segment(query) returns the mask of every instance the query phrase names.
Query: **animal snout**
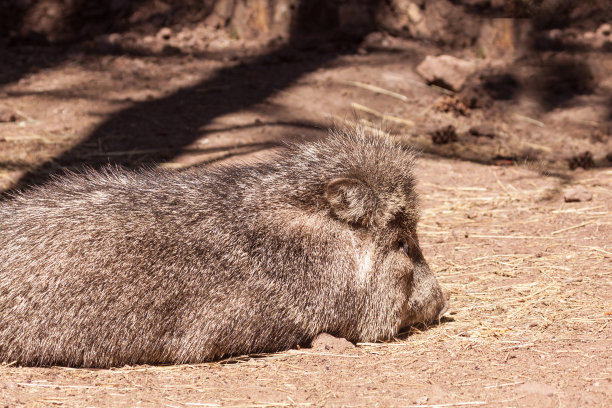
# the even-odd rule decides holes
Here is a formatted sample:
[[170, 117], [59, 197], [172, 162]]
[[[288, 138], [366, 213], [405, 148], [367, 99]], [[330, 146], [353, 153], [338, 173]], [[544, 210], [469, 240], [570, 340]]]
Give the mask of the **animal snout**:
[[438, 299], [439, 299], [438, 307], [437, 320], [439, 321], [444, 314], [448, 311], [449, 305], [449, 301], [450, 293], [445, 291], [440, 288], [439, 295]]
[[438, 312], [437, 318], [438, 320], [447, 312], [448, 308], [448, 301], [444, 299]]

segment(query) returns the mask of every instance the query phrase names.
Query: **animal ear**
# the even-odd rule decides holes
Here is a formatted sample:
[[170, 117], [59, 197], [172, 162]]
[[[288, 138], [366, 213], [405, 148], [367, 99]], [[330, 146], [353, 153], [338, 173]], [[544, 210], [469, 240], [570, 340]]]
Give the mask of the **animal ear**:
[[371, 223], [374, 217], [377, 201], [372, 189], [366, 183], [354, 178], [336, 178], [330, 182], [326, 187], [325, 196], [331, 207], [334, 214], [339, 218], [349, 223], [353, 223], [363, 225], [367, 225]]

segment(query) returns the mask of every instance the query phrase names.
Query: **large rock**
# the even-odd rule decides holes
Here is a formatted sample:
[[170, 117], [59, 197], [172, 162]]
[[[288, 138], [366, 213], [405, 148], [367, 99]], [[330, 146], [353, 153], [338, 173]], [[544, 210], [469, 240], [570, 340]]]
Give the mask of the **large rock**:
[[478, 69], [478, 64], [474, 61], [461, 59], [448, 55], [442, 55], [440, 56], [427, 56], [423, 62], [417, 67], [417, 71], [428, 83], [432, 83], [449, 89], [455, 91], [460, 91], [468, 78], [471, 75]]

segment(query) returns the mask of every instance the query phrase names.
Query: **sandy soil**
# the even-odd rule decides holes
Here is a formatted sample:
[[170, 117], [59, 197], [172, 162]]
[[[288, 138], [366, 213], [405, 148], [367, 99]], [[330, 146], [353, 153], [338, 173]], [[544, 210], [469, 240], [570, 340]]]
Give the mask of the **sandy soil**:
[[[457, 105], [447, 94], [425, 84], [414, 68], [428, 54], [440, 54], [443, 50], [374, 33], [355, 49], [254, 50], [251, 56], [225, 57], [151, 47], [151, 53], [106, 52], [97, 45], [68, 48], [12, 48], [1, 65], [0, 108], [6, 120], [0, 123], [0, 182], [3, 189], [40, 182], [57, 170], [115, 162], [132, 167], [153, 162], [178, 171], [235, 160], [247, 160], [286, 139], [322, 136], [329, 124], [356, 121], [377, 128], [381, 126], [423, 153], [418, 168], [424, 212], [419, 231], [425, 255], [450, 297], [450, 310], [439, 326], [404, 333], [391, 343], [349, 345], [331, 339], [326, 346], [262, 356], [246, 356], [208, 364], [159, 367], [141, 366], [102, 370], [0, 366], [0, 402], [5, 406], [163, 406], [174, 407], [361, 406], [444, 407], [448, 406], [537, 407], [612, 406], [612, 171], [610, 159], [612, 107], [610, 97], [612, 54], [586, 50], [577, 55], [552, 53], [545, 60], [587, 65], [592, 86], [549, 87], [558, 77], [541, 63], [542, 55], [525, 57], [508, 69], [519, 85], [499, 98], [483, 92], [478, 81], [472, 89], [479, 103], [471, 109], [445, 112], [441, 107]], [[565, 203], [564, 191], [582, 185], [592, 197], [590, 201]], [[432, 133], [451, 125], [458, 139], [441, 145], [432, 142]], [[592, 158], [584, 169], [569, 170], [570, 159], [590, 151]], [[473, 126], [486, 126], [490, 137], [469, 133]], [[563, 80], [581, 84], [583, 70]]]

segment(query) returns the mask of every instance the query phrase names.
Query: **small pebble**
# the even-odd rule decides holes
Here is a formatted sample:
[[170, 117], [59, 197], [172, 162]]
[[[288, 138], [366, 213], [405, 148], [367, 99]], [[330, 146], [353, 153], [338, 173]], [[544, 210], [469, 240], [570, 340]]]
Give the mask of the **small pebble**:
[[168, 27], [164, 27], [158, 31], [157, 36], [157, 37], [162, 39], [165, 40], [169, 40], [172, 35], [172, 30]]
[[12, 111], [8, 109], [0, 109], [0, 123], [7, 122], [15, 122], [17, 119], [17, 115]]
[[314, 350], [326, 352], [334, 351], [335, 352], [341, 352], [346, 350], [355, 348], [355, 346], [349, 341], [343, 338], [338, 338], [331, 335], [327, 333], [321, 333], [313, 340], [311, 346]]
[[592, 194], [583, 186], [579, 185], [564, 191], [564, 198], [565, 202], [577, 202], [592, 201]]

